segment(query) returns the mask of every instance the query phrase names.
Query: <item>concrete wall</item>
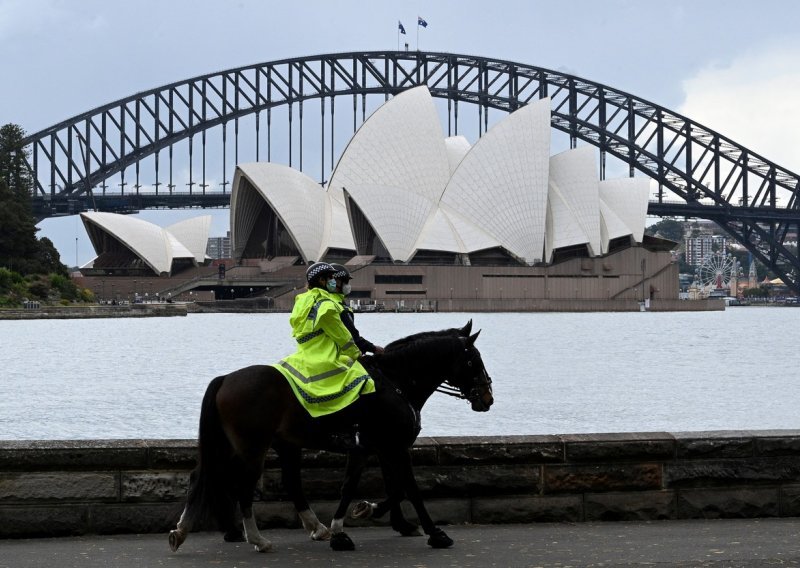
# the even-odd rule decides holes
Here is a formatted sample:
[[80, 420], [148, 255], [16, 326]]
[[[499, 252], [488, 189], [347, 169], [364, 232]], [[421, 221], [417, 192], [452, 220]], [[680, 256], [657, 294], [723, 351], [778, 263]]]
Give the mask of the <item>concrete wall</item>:
[[[432, 516], [440, 523], [496, 523], [558, 521], [800, 516], [800, 430], [780, 431], [596, 434], [578, 435], [454, 438], [420, 438], [413, 450], [417, 477]], [[0, 538], [12, 537], [115, 533], [167, 532], [177, 520], [195, 453], [195, 442], [184, 440], [130, 440], [124, 441], [0, 442]], [[335, 507], [344, 461], [342, 456], [320, 452], [305, 453], [303, 478], [310, 499], [322, 521], [329, 522]], [[263, 482], [264, 500], [256, 508], [261, 526], [300, 526], [290, 503], [286, 501], [275, 460], [269, 456]], [[360, 487], [361, 497], [378, 500], [383, 494], [378, 468], [373, 464], [365, 474]]]

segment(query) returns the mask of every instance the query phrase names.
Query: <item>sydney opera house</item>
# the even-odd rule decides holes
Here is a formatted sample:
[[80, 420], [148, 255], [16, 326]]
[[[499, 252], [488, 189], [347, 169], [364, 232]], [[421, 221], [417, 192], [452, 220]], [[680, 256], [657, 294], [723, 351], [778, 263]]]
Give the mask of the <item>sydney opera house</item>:
[[[348, 265], [354, 277], [352, 299], [360, 303], [392, 307], [436, 304], [437, 309], [535, 309], [569, 302], [677, 299], [678, 273], [669, 251], [675, 243], [644, 236], [650, 186], [649, 178], [598, 179], [596, 151], [588, 145], [551, 155], [550, 100], [542, 98], [508, 115], [472, 144], [462, 136], [445, 137], [432, 96], [424, 85], [400, 93], [375, 111], [352, 137], [324, 186], [298, 170], [276, 163], [246, 163], [237, 165], [231, 197], [230, 220], [233, 259], [229, 262], [240, 278], [249, 279], [249, 292], [269, 297], [275, 307], [288, 309], [303, 284], [304, 265], [321, 259]], [[83, 214], [84, 222], [99, 255], [92, 266], [109, 266], [110, 256], [126, 254], [156, 275], [178, 276], [182, 267], [204, 263], [200, 242], [209, 225], [193, 220], [164, 229], [113, 221], [106, 213]]]

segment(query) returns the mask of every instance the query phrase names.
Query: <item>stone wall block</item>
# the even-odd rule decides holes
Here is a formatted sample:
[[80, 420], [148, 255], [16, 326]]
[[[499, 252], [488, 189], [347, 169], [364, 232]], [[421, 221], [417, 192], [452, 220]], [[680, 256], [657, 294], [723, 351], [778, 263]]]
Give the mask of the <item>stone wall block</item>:
[[142, 472], [123, 472], [121, 479], [121, 499], [126, 502], [137, 501], [161, 502], [166, 501], [181, 501], [185, 499], [189, 481], [189, 472], [151, 471]]
[[110, 470], [128, 468], [146, 468], [148, 456], [146, 443], [138, 440], [71, 440], [69, 441], [0, 441], [0, 471], [55, 471], [92, 469], [97, 470]]
[[755, 443], [752, 433], [747, 431], [725, 431], [721, 432], [701, 432], [679, 433], [675, 434], [677, 449], [677, 459], [735, 458], [745, 458], [753, 456], [755, 452]]
[[800, 455], [800, 431], [789, 431], [795, 435], [788, 435], [788, 433], [782, 435], [777, 432], [767, 432], [762, 435], [755, 438], [756, 454], [762, 456], [796, 456]]
[[573, 435], [563, 437], [565, 443], [566, 461], [571, 462], [600, 461], [604, 462], [613, 461], [648, 461], [668, 459], [673, 458], [675, 451], [675, 439], [667, 433], [657, 434], [621, 434], [594, 436], [587, 440], [588, 436], [582, 435]]
[[677, 498], [674, 491], [642, 491], [641, 492], [619, 493], [587, 493], [584, 498], [585, 516], [585, 521], [633, 521], [673, 519], [677, 517]]
[[[344, 469], [310, 468], [304, 468], [301, 472], [302, 485], [305, 496], [311, 501], [321, 499], [327, 499], [333, 496], [339, 496], [344, 477]], [[261, 481], [260, 489], [266, 501], [282, 501], [290, 499], [284, 487], [281, 478], [281, 471], [277, 469], [269, 469], [264, 472]], [[358, 495], [372, 494], [384, 495], [385, 493], [380, 470], [373, 468], [367, 468], [364, 472], [358, 485]]]
[[148, 448], [148, 465], [150, 468], [163, 469], [185, 469], [190, 470], [194, 468], [196, 464], [197, 454], [197, 445], [195, 440], [149, 440], [146, 441]]
[[479, 437], [463, 437], [459, 438], [441, 437], [436, 439], [439, 443], [439, 462], [443, 465], [476, 464], [541, 463], [564, 462], [564, 446], [558, 436], [500, 436], [491, 438]]
[[665, 465], [665, 486], [669, 488], [778, 483], [791, 483], [800, 481], [800, 456], [794, 457], [759, 458], [718, 460], [681, 460]]
[[495, 495], [508, 494], [538, 494], [541, 490], [541, 475], [540, 466], [524, 464], [515, 466], [497, 465], [479, 467], [459, 466], [452, 466], [420, 469], [415, 472], [418, 484], [424, 495], [451, 496]]
[[53, 472], [51, 473], [0, 473], [0, 501], [22, 501], [34, 503], [38, 501], [118, 501], [119, 497], [118, 475], [114, 473], [104, 473]]
[[[291, 502], [269, 502], [262, 501], [254, 503], [254, 513], [259, 529], [282, 528], [301, 528], [302, 524]], [[330, 521], [330, 517], [319, 517], [321, 521], [327, 525]], [[309, 535], [303, 530], [297, 534], [302, 534], [303, 538], [309, 539]], [[319, 515], [316, 503], [311, 503], [312, 509]]]
[[[88, 532], [96, 534], [147, 533], [164, 533], [165, 537], [169, 530], [174, 529], [183, 509], [183, 503], [130, 503], [126, 504], [101, 505], [97, 504], [91, 505], [89, 509]], [[197, 526], [192, 530], [201, 530], [208, 527]]]
[[661, 489], [662, 482], [661, 465], [648, 463], [643, 464], [607, 463], [609, 464], [587, 465], [544, 466], [544, 494], [595, 491], [651, 490]]
[[800, 517], [800, 485], [789, 485], [781, 487], [780, 498], [781, 508], [780, 512], [781, 516], [795, 516]]
[[534, 496], [526, 495], [511, 496], [483, 497], [473, 499], [472, 512], [472, 522], [480, 524], [511, 523], [553, 522], [578, 522], [583, 520], [583, 501], [581, 495]]
[[697, 489], [679, 490], [678, 495], [678, 518], [747, 518], [779, 516], [779, 490], [774, 487], [755, 488], [741, 487], [740, 488], [712, 489]]
[[0, 537], [7, 538], [58, 537], [85, 534], [88, 529], [88, 506], [81, 504], [46, 506], [32, 506], [28, 504], [23, 505], [7, 506], [0, 507]]

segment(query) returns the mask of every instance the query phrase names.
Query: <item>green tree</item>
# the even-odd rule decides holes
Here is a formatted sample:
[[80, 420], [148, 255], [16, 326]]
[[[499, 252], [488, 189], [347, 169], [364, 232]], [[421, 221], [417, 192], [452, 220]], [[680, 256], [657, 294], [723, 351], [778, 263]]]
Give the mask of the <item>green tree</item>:
[[646, 234], [659, 237], [673, 241], [678, 243], [682, 243], [684, 234], [684, 224], [673, 219], [665, 218], [645, 229]]
[[36, 259], [39, 249], [39, 244], [36, 237], [36, 227], [28, 206], [14, 195], [3, 178], [0, 178], [0, 263], [10, 269], [24, 274], [29, 273], [31, 261]]
[[60, 262], [60, 257], [52, 242], [48, 238], [37, 239], [36, 234], [37, 230], [31, 210], [31, 195], [33, 187], [33, 180], [28, 169], [27, 154], [23, 145], [25, 133], [18, 125], [8, 124], [0, 127], [0, 264], [22, 274], [44, 274], [53, 273], [67, 275], [67, 268]]
[[8, 188], [23, 206], [27, 206], [30, 214], [30, 197], [34, 185], [28, 166], [27, 154], [22, 143], [26, 133], [20, 126], [13, 124], [6, 124], [0, 128], [0, 178], [5, 180]]

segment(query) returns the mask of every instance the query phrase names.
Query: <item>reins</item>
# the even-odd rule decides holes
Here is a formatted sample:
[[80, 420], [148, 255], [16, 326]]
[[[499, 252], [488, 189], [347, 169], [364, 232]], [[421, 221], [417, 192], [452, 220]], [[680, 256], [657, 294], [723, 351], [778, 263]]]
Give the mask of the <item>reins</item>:
[[434, 390], [437, 392], [460, 399], [466, 399], [467, 397], [458, 388], [444, 382]]

